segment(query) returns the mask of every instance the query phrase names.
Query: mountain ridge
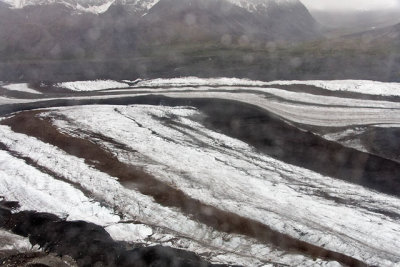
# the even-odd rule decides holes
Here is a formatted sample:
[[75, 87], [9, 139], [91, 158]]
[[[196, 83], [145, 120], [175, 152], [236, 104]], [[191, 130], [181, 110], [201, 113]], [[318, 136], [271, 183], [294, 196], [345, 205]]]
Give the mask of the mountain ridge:
[[[271, 0], [262, 2], [269, 3], [267, 8], [264, 4], [256, 13], [237, 5], [237, 0], [157, 0], [153, 1], [129, 0], [113, 0], [107, 3], [107, 10], [103, 13], [95, 14], [91, 12], [80, 12], [70, 3], [81, 4], [82, 0], [69, 0], [67, 6], [63, 0], [22, 0], [12, 2], [16, 5], [26, 5], [22, 8], [9, 8], [6, 4], [0, 5], [0, 36], [3, 40], [7, 40], [0, 48], [0, 54], [4, 54], [8, 58], [14, 55], [20, 57], [27, 53], [35, 57], [46, 57], [66, 58], [97, 55], [122, 54], [129, 53], [139, 45], [147, 46], [149, 42], [154, 43], [167, 44], [175, 42], [207, 42], [229, 44], [242, 44], [246, 45], [274, 41], [300, 41], [319, 38], [319, 34], [317, 24], [308, 11], [298, 0]], [[104, 3], [98, 0], [93, 0], [85, 3]], [[90, 6], [84, 6], [85, 10], [95, 10]], [[254, 0], [254, 4], [262, 3], [259, 0]], [[30, 5], [30, 3], [40, 3], [37, 5]], [[140, 45], [137, 40], [142, 40]], [[3, 0], [4, 3], [11, 0]]]
[[[99, 0], [1, 0], [1, 2], [8, 3], [12, 8], [20, 9], [29, 6], [61, 4], [81, 12], [85, 12], [99, 14], [106, 12], [110, 6], [115, 5], [131, 6], [138, 11], [146, 12], [159, 2], [163, 0], [111, 0], [107, 1]], [[273, 5], [285, 5], [302, 4], [297, 0], [245, 0], [225, 0], [250, 12], [264, 11]]]

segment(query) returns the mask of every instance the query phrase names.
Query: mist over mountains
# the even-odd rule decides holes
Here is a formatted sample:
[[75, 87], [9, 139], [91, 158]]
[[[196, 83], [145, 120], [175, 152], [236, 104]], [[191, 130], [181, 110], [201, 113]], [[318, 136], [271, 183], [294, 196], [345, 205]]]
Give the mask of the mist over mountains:
[[251, 5], [245, 1], [208, 0], [204, 1], [196, 0], [127, 1], [114, 1], [104, 4], [99, 1], [37, 1], [32, 0], [14, 2], [13, 6], [18, 8], [11, 9], [6, 5], [1, 5], [0, 30], [1, 39], [8, 40], [0, 49], [7, 55], [32, 53], [36, 56], [43, 56], [63, 58], [86, 55], [94, 53], [107, 55], [115, 53], [126, 54], [137, 46], [139, 42], [147, 44], [149, 41], [162, 44], [180, 41], [189, 42], [205, 41], [234, 43], [256, 41], [272, 41], [305, 40], [319, 37], [317, 24], [302, 4], [296, 0], [267, 1], [262, 4], [256, 1]]
[[310, 11], [312, 15], [325, 29], [325, 35], [332, 37], [343, 35], [372, 30], [391, 26], [400, 22], [400, 9], [394, 9], [392, 10], [380, 10], [358, 11], [350, 10], [346, 11], [316, 10], [312, 10]]
[[396, 68], [400, 63], [396, 46], [398, 28], [386, 28], [377, 30], [372, 34], [326, 39], [324, 26], [316, 21], [304, 5], [299, 0], [256, 0], [250, 1], [230, 0], [118, 0], [105, 2], [97, 0], [27, 0], [23, 1], [5, 0], [0, 3], [0, 65], [1, 80], [34, 80], [41, 79], [58, 80], [73, 79], [154, 77], [187, 75], [206, 76], [232, 76], [262, 79], [349, 78], [372, 78], [392, 81], [400, 79]]

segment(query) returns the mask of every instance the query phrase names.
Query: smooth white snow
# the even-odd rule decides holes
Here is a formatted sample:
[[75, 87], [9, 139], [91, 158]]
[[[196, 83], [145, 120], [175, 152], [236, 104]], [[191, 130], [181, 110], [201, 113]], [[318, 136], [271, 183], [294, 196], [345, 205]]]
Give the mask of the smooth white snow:
[[151, 227], [141, 224], [140, 224], [118, 223], [120, 224], [114, 224], [107, 227], [106, 228], [106, 229], [111, 235], [113, 239], [122, 241], [133, 242], [143, 242], [143, 240], [146, 240], [149, 236], [153, 235], [153, 231]]

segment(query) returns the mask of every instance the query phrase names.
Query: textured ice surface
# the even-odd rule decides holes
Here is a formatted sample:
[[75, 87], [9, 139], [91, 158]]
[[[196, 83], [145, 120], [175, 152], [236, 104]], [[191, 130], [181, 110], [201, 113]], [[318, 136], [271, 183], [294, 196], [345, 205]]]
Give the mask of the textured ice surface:
[[110, 80], [96, 80], [92, 81], [80, 81], [70, 82], [58, 83], [56, 86], [64, 88], [75, 91], [95, 91], [108, 89], [129, 87], [127, 86], [130, 86], [128, 84]]
[[[77, 107], [60, 109], [61, 113], [75, 123], [60, 122], [59, 126], [73, 133], [82, 129], [104, 134], [130, 147], [139, 153], [140, 157], [119, 153], [121, 161], [134, 162], [166, 183], [176, 186], [191, 196], [203, 202], [267, 224], [274, 229], [308, 242], [350, 255], [372, 264], [389, 265], [400, 260], [396, 247], [400, 246], [400, 225], [397, 220], [383, 214], [400, 213], [400, 199], [377, 193], [359, 186], [323, 176], [317, 173], [287, 164], [258, 153], [245, 143], [211, 131], [190, 118], [198, 112], [192, 109], [151, 106], [132, 106], [126, 107], [108, 106]], [[168, 123], [159, 123], [172, 117], [179, 124], [175, 127], [170, 127]], [[337, 204], [335, 198], [343, 200]], [[371, 210], [387, 212], [378, 213]]]

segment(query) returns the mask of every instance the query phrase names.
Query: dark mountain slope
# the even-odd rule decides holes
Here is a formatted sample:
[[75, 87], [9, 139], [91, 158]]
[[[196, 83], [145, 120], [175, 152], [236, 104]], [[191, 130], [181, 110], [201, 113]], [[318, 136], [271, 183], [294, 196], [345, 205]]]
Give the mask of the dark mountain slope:
[[297, 1], [289, 4], [283, 5], [273, 1], [265, 11], [262, 10], [257, 12], [264, 20], [264, 25], [270, 25], [269, 31], [272, 35], [274, 39], [281, 40], [289, 40], [293, 41], [298, 40], [311, 40], [321, 38], [320, 26], [311, 15], [305, 6], [299, 1]]
[[222, 41], [225, 43], [248, 43], [253, 42], [257, 43], [271, 41], [292, 41], [311, 40], [321, 37], [318, 29], [319, 27], [306, 8], [300, 2], [288, 5], [284, 5], [271, 1], [267, 7], [259, 7], [255, 11], [251, 11], [224, 0], [207, 0], [203, 1], [195, 0], [162, 0], [151, 8], [146, 16], [144, 16], [140, 23], [140, 34], [143, 35], [145, 40], [156, 40], [160, 43], [183, 40], [186, 41], [213, 40]]
[[262, 22], [263, 22], [246, 10], [223, 0], [208, 0], [204, 1], [194, 0], [162, 0], [149, 10], [149, 13], [140, 21], [138, 29], [143, 40], [156, 40], [160, 43], [164, 43], [174, 41], [219, 41], [223, 38], [239, 38], [244, 35], [260, 40], [264, 40], [270, 36]]
[[400, 23], [395, 25], [379, 29], [364, 32], [347, 36], [350, 38], [356, 39], [360, 39], [363, 42], [369, 44], [379, 44], [388, 43], [398, 45], [400, 45]]
[[21, 9], [11, 9], [4, 2], [0, 6], [0, 36], [3, 41], [0, 46], [0, 57], [7, 60], [24, 59], [96, 59], [113, 56], [123, 56], [130, 55], [137, 45], [138, 36], [143, 41], [142, 45], [147, 46], [149, 42], [163, 44], [174, 42], [205, 42], [235, 44], [239, 42], [244, 44], [255, 43], [264, 43], [268, 41], [295, 41], [315, 38], [319, 36], [317, 31], [315, 22], [302, 4], [279, 5], [272, 1], [266, 9], [261, 8], [251, 12], [247, 9], [224, 0], [161, 0], [144, 14], [143, 7], [139, 8], [131, 4], [114, 4], [105, 12], [98, 15], [86, 12], [79, 12], [70, 6], [62, 4], [29, 5]]
[[399, 25], [384, 29], [335, 39], [315, 40], [319, 36], [318, 25], [303, 5], [295, 0], [277, 4], [273, 1], [265, 1], [268, 5], [241, 6], [233, 0], [161, 0], [144, 14], [145, 0], [141, 10], [121, 2], [113, 5], [103, 14], [81, 13], [64, 5], [29, 6], [22, 9], [11, 9], [6, 5], [0, 3], [0, 79], [9, 81], [66, 80], [109, 78], [118, 79], [131, 79], [137, 77], [164, 77], [192, 75], [199, 76], [233, 76], [264, 80], [287, 79], [371, 79], [385, 81], [400, 81]]
[[100, 16], [88, 13], [80, 14], [73, 13], [71, 9], [63, 5], [55, 4], [56, 5], [34, 6], [30, 6], [17, 10], [12, 10], [5, 6], [0, 6], [0, 36], [3, 41], [0, 47], [0, 52], [1, 58], [9, 60], [22, 59], [47, 59], [96, 58], [115, 55], [115, 51], [124, 52], [132, 46], [134, 42], [134, 34], [130, 34], [134, 31], [138, 16], [126, 12], [123, 8], [116, 6], [111, 9], [107, 13]]

